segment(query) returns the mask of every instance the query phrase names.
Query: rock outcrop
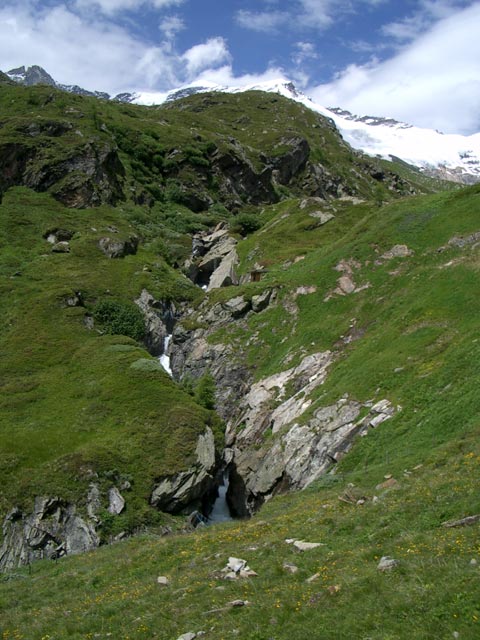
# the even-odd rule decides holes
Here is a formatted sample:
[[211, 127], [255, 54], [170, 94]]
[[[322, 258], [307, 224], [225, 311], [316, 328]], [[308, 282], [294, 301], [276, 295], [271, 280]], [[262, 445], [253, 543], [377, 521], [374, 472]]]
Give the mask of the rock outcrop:
[[236, 267], [238, 263], [238, 256], [236, 250], [237, 240], [230, 236], [227, 230], [221, 225], [211, 233], [200, 233], [195, 235], [192, 242], [192, 257], [185, 266], [189, 278], [196, 284], [208, 290], [238, 284], [238, 278], [236, 272]]
[[[396, 410], [389, 401], [384, 400], [375, 404], [367, 403], [363, 404], [343, 397], [335, 404], [317, 409], [310, 420], [303, 424], [295, 423], [277, 437], [273, 442], [258, 449], [247, 447], [241, 437], [233, 446], [234, 456], [233, 470], [230, 477], [228, 500], [234, 513], [243, 516], [252, 514], [275, 493], [289, 489], [303, 489], [328, 471], [350, 448], [356, 435], [367, 435], [369, 429], [376, 427], [393, 416]], [[301, 411], [302, 407], [297, 407], [297, 411]]]
[[253, 204], [272, 203], [278, 201], [272, 182], [272, 168], [268, 165], [258, 171], [254, 167], [241, 144], [236, 139], [230, 138], [230, 150], [225, 151], [217, 149], [212, 158], [212, 172], [219, 184], [219, 194], [222, 201], [230, 208], [234, 209], [241, 206], [242, 202]]
[[161, 478], [151, 494], [150, 501], [151, 505], [163, 511], [174, 513], [189, 513], [194, 509], [202, 506], [202, 498], [213, 490], [217, 466], [215, 444], [212, 430], [208, 427], [205, 434], [199, 436], [195, 454], [196, 462], [191, 468], [183, 472]]
[[144, 342], [146, 347], [150, 354], [157, 356], [164, 354], [165, 348], [165, 338], [172, 333], [176, 318], [177, 311], [175, 307], [172, 303], [155, 299], [145, 288], [139, 297], [135, 302], [142, 312], [145, 320], [145, 333]]
[[0, 144], [0, 195], [11, 186], [26, 186], [38, 191], [50, 191], [54, 197], [66, 206], [74, 208], [82, 208], [104, 204], [115, 204], [124, 198], [123, 189], [123, 182], [125, 171], [115, 147], [107, 143], [88, 143], [70, 150], [66, 156], [65, 151], [59, 151], [58, 155], [52, 157], [40, 144], [33, 146], [29, 141]]
[[94, 548], [99, 545], [99, 539], [93, 523], [77, 514], [75, 505], [67, 503], [56, 497], [36, 497], [33, 512], [27, 515], [17, 508], [12, 510], [6, 517], [3, 526], [3, 542], [0, 552], [0, 571], [8, 570], [18, 566], [28, 564], [34, 560], [45, 558], [52, 558], [84, 552]]
[[[235, 344], [214, 343], [209, 341], [209, 337], [219, 328], [228, 327], [232, 322], [243, 323], [250, 313], [261, 313], [276, 299], [276, 291], [270, 288], [250, 299], [243, 296], [236, 296], [222, 303], [216, 303], [211, 307], [206, 299], [195, 312], [185, 313], [183, 320], [185, 324], [180, 320], [173, 330], [171, 357], [171, 365], [175, 379], [199, 379], [208, 371], [216, 381], [216, 410], [225, 421], [237, 415], [239, 401], [249, 390], [252, 380], [251, 374], [243, 359], [243, 354], [235, 348]], [[195, 324], [196, 328], [187, 330], [186, 326]]]
[[101, 250], [107, 257], [112, 259], [117, 258], [122, 258], [128, 255], [136, 255], [139, 240], [137, 236], [132, 236], [126, 239], [103, 237], [99, 240], [98, 245]]

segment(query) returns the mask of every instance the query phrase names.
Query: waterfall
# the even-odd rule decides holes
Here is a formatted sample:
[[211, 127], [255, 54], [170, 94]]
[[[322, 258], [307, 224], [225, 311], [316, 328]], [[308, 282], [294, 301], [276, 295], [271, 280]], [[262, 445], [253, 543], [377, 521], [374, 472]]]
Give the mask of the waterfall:
[[159, 361], [161, 365], [168, 374], [169, 374], [172, 378], [173, 374], [171, 369], [170, 356], [168, 355], [170, 342], [173, 334], [169, 334], [164, 338], [163, 350], [163, 354], [159, 357]]
[[208, 524], [211, 524], [233, 520], [226, 499], [226, 495], [229, 483], [229, 475], [225, 472], [221, 483], [218, 488], [218, 496], [215, 501], [211, 512], [208, 517]]

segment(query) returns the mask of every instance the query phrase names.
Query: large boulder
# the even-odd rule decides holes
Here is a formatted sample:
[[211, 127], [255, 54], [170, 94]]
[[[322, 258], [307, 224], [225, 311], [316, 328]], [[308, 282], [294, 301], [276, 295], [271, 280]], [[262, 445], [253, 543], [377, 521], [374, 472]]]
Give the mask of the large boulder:
[[135, 255], [138, 247], [138, 237], [134, 236], [130, 236], [129, 238], [125, 239], [107, 237], [103, 237], [99, 240], [98, 245], [102, 252], [109, 258], [122, 258], [128, 255]]
[[202, 233], [195, 235], [192, 244], [192, 258], [187, 265], [187, 272], [192, 282], [210, 290], [216, 288], [238, 284], [238, 278], [236, 272], [236, 267], [238, 263], [238, 256], [236, 250], [237, 240], [229, 235], [227, 230], [220, 227], [209, 234]]

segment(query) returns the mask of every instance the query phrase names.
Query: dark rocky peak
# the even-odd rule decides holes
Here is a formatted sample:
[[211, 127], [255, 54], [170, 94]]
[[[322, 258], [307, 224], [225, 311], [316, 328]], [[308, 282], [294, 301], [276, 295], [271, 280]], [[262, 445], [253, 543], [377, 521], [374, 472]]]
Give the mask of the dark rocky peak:
[[52, 86], [57, 86], [55, 80], [41, 67], [37, 65], [26, 68], [23, 66], [8, 71], [7, 74], [11, 79], [26, 86], [32, 86], [38, 84], [46, 84]]
[[1, 71], [0, 72], [0, 83], [7, 84], [14, 84], [14, 81], [6, 74]]
[[25, 86], [33, 86], [39, 84], [45, 84], [73, 94], [109, 100], [111, 96], [107, 93], [98, 91], [89, 91], [77, 85], [66, 85], [58, 83], [41, 67], [37, 65], [26, 68], [23, 66], [13, 69], [7, 72], [7, 77], [16, 82]]
[[131, 103], [136, 98], [136, 94], [128, 92], [124, 92], [116, 95], [112, 98], [113, 101], [125, 103]]
[[304, 95], [302, 92], [298, 91], [296, 87], [293, 83], [294, 82], [288, 82], [284, 84], [285, 88], [295, 97], [299, 97]]
[[335, 108], [329, 107], [329, 111], [347, 120], [359, 122], [373, 126], [382, 126], [402, 128], [411, 128], [412, 125], [398, 121], [392, 118], [371, 116], [368, 115], [364, 116], [359, 116], [351, 113], [350, 111], [336, 107]]
[[96, 91], [92, 92], [85, 89], [77, 85], [72, 85], [56, 84], [56, 87], [60, 89], [74, 94], [108, 100], [110, 99], [110, 95], [105, 92]]
[[212, 88], [205, 87], [201, 86], [192, 86], [173, 91], [169, 93], [166, 99], [166, 102], [171, 102], [194, 95], [198, 93], [207, 93], [212, 91]]

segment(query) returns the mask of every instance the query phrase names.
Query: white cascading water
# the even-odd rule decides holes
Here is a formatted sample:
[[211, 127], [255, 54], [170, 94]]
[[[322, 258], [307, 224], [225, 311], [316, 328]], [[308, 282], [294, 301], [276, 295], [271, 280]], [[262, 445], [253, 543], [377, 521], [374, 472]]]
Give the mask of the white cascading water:
[[223, 482], [218, 488], [218, 496], [208, 517], [208, 524], [228, 521], [232, 520], [232, 518], [226, 499], [229, 481], [228, 474], [224, 473]]
[[165, 337], [164, 341], [163, 350], [163, 354], [159, 357], [159, 361], [161, 365], [168, 374], [172, 377], [173, 375], [171, 368], [170, 356], [168, 355], [170, 342], [173, 334], [170, 334]]

